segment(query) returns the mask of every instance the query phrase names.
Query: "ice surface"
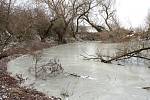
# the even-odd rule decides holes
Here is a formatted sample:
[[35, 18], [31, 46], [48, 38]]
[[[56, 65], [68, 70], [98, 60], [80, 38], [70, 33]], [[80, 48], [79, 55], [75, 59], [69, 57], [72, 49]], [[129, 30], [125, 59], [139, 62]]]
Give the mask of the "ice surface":
[[[96, 42], [85, 42], [81, 43], [75, 43], [62, 45], [43, 50], [42, 53], [42, 58], [40, 62], [39, 60], [39, 65], [48, 62], [49, 59], [53, 58], [57, 58], [59, 59], [61, 64], [65, 71], [66, 72], [71, 73], [75, 73], [82, 76], [82, 78], [79, 78], [71, 76], [67, 76], [62, 74], [58, 76], [54, 77], [51, 77], [46, 80], [36, 80], [28, 71], [29, 67], [32, 67], [34, 63], [32, 56], [28, 55], [25, 55], [18, 58], [9, 62], [8, 65], [8, 71], [12, 73], [13, 77], [17, 74], [22, 74], [24, 78], [29, 78], [21, 85], [32, 87], [49, 95], [50, 96], [61, 96], [61, 98], [63, 93], [67, 94], [70, 96], [65, 100], [150, 100], [150, 91], [142, 89], [142, 87], [149, 86], [150, 86], [150, 69], [144, 66], [130, 65], [125, 66], [121, 66], [114, 64], [105, 64], [100, 62], [90, 61], [83, 60], [83, 59], [80, 55], [85, 53], [85, 52], [91, 55], [96, 53], [98, 47], [101, 51], [102, 49], [103, 54], [107, 54], [110, 53], [110, 56], [111, 55], [116, 52], [116, 48], [118, 44], [107, 44]], [[84, 78], [85, 76], [89, 76], [91, 78]]]

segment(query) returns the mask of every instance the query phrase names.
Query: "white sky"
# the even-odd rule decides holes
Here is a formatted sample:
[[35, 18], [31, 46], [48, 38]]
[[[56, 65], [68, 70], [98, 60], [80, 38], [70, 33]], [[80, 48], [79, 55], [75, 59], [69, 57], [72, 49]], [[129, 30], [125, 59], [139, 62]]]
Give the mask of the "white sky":
[[[143, 27], [145, 23], [146, 17], [148, 13], [148, 8], [150, 11], [150, 0], [116, 0], [117, 16], [118, 16], [122, 26], [126, 27], [127, 28], [133, 27], [133, 28], [142, 26]], [[24, 1], [28, 1], [26, 0], [16, 0], [21, 3]]]
[[145, 24], [146, 17], [148, 13], [148, 9], [150, 9], [150, 0], [116, 0], [117, 14], [122, 25], [123, 26], [130, 28], [128, 27], [134, 27], [143, 26], [144, 22]]

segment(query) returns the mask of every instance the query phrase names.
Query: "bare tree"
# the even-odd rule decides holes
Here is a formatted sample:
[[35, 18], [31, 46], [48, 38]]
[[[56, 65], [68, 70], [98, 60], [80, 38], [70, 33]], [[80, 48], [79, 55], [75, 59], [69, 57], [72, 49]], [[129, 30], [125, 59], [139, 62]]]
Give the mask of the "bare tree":
[[99, 32], [103, 31], [101, 30], [105, 30], [105, 28], [103, 26], [99, 25], [97, 25], [91, 21], [89, 17], [89, 13], [93, 11], [92, 10], [98, 6], [101, 2], [97, 2], [96, 5], [94, 1], [90, 1], [90, 0], [86, 3], [86, 6], [83, 6], [83, 7], [80, 14], [77, 18], [77, 25], [76, 32], [78, 32], [78, 25], [79, 27], [78, 23], [79, 25], [79, 20], [82, 19], [86, 20], [87, 22]]
[[80, 14], [81, 16], [81, 12], [83, 8], [83, 6], [86, 6], [88, 2], [88, 0], [84, 1], [85, 0], [68, 0], [70, 1], [64, 0], [54, 0], [50, 1], [48, 0], [44, 0], [47, 5], [48, 5], [49, 9], [52, 14], [55, 19], [56, 17], [59, 21], [63, 21], [60, 23], [63, 23], [64, 27], [62, 25], [63, 29], [62, 28], [60, 32], [57, 31], [56, 34], [58, 34], [59, 41], [62, 42], [63, 42], [64, 37], [64, 33], [65, 35], [69, 29], [70, 31], [72, 27], [72, 31], [73, 29], [74, 21]]
[[51, 27], [52, 24], [50, 20], [49, 22], [49, 18], [47, 14], [46, 14], [44, 9], [40, 7], [36, 7], [34, 10], [34, 22], [33, 26], [36, 32], [40, 37], [42, 42], [45, 42], [45, 40], [49, 35], [49, 34]]
[[112, 9], [114, 2], [114, 0], [106, 0], [101, 3], [101, 6], [102, 10], [101, 8], [100, 13], [105, 22], [106, 26], [108, 27], [109, 31], [112, 31], [112, 28], [110, 24], [110, 21], [112, 21], [115, 14], [115, 10], [113, 9]]
[[11, 9], [11, 5], [12, 1], [10, 0], [9, 1], [7, 4], [6, 0], [2, 0], [0, 3], [0, 9], [1, 7], [0, 12], [0, 17], [2, 24], [1, 22], [0, 29], [0, 59], [2, 59], [2, 58], [7, 56], [7, 55], [3, 53], [3, 52], [5, 48], [9, 43], [11, 39], [12, 35], [12, 34], [9, 30], [8, 25], [9, 27], [9, 20]]
[[31, 40], [33, 36], [33, 32], [32, 28], [33, 26], [34, 20], [33, 16], [34, 17], [31, 9], [26, 9], [18, 7], [16, 7], [13, 12], [13, 15], [12, 13], [10, 20], [11, 18], [9, 26], [11, 31], [13, 32], [14, 36], [13, 40], [16, 41], [20, 42], [28, 40]]
[[149, 11], [146, 19], [146, 23], [150, 26], [150, 11]]
[[146, 19], [147, 28], [146, 32], [142, 32], [145, 34], [142, 34], [142, 38], [144, 38], [146, 40], [150, 40], [150, 11], [149, 11], [147, 16]]
[[83, 19], [85, 20], [94, 28], [99, 32], [103, 32], [101, 31], [106, 30], [105, 27], [104, 27], [100, 25], [98, 25], [92, 22], [89, 18], [88, 14], [86, 15], [85, 15]]
[[[88, 11], [85, 15], [84, 13], [84, 17], [83, 19], [85, 20], [94, 28], [99, 32], [104, 31], [102, 30], [106, 30], [109, 29], [107, 30], [112, 31], [112, 29], [111, 24], [113, 23], [114, 25], [115, 21], [114, 19], [115, 17], [115, 8], [114, 10], [113, 6], [115, 2], [114, 0], [96, 0], [96, 3], [95, 8], [98, 10], [94, 11], [97, 13], [98, 11], [99, 13], [96, 17], [100, 18], [95, 20], [97, 21], [94, 23], [94, 21], [93, 21], [89, 18], [94, 17], [93, 14], [94, 14], [91, 8], [94, 8], [90, 6], [92, 5], [89, 5], [89, 7], [91, 11], [91, 12]], [[105, 21], [102, 21], [104, 23], [98, 23], [96, 22], [101, 22], [98, 20], [102, 20], [102, 19]], [[88, 16], [91, 14], [92, 14], [92, 16]]]

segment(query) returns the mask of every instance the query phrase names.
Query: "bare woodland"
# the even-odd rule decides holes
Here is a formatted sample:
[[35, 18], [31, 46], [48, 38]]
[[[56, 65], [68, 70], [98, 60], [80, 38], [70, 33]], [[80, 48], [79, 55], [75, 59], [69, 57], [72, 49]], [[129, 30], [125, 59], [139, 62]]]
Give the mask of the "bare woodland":
[[[68, 0], [70, 1], [62, 0], [33, 0], [32, 2], [35, 7], [28, 7], [24, 6], [20, 7], [19, 6], [15, 6], [16, 1], [10, 0], [2, 0], [0, 3], [0, 23], [1, 21], [0, 30], [1, 34], [0, 35], [0, 59], [9, 56], [5, 53], [3, 53], [10, 44], [14, 42], [20, 42], [27, 41], [35, 39], [35, 37], [38, 37], [41, 41], [42, 42], [46, 42], [46, 39], [51, 37], [55, 37], [59, 44], [60, 43], [67, 43], [66, 38], [73, 38], [77, 39], [76, 35], [79, 31], [80, 25], [83, 21], [87, 22], [92, 27], [99, 32], [105, 32], [112, 33], [109, 38], [113, 37], [117, 37], [122, 34], [122, 38], [124, 36], [124, 32], [120, 30], [124, 29], [120, 27], [118, 20], [115, 13], [116, 11], [114, 7], [115, 1], [111, 0], [95, 0], [97, 1], [89, 0]], [[121, 58], [125, 56], [129, 56], [131, 54], [139, 53], [139, 51], [142, 51], [146, 49], [149, 49], [149, 47], [147, 48], [141, 48], [138, 50], [134, 50], [130, 52], [117, 56], [107, 61], [101, 58], [102, 62], [110, 62], [117, 59]], [[134, 33], [134, 35], [138, 35], [140, 38], [149, 40], [149, 27], [148, 30], [144, 30], [140, 31], [140, 36], [139, 33]], [[99, 18], [95, 21], [92, 19], [96, 16], [91, 16], [95, 14], [93, 13], [96, 9], [99, 15]], [[147, 20], [147, 25], [150, 25], [150, 16], [148, 13]], [[127, 35], [133, 34], [128, 31]], [[99, 23], [95, 23], [98, 21], [99, 19]]]
[[[110, 56], [99, 53], [91, 56], [87, 55], [82, 55], [85, 60], [99, 60], [104, 63], [112, 63], [113, 61], [117, 61], [125, 59], [138, 58], [150, 61], [150, 11], [146, 18], [146, 28], [140, 29], [140, 27], [136, 29], [130, 28], [132, 29], [127, 29], [121, 26], [116, 14], [115, 4], [115, 0], [30, 0], [26, 1], [31, 3], [29, 4], [21, 5], [17, 5], [17, 0], [0, 0], [0, 60], [11, 56], [17, 52], [10, 49], [16, 46], [20, 50], [19, 45], [25, 52], [27, 51], [33, 53], [31, 49], [27, 50], [21, 45], [24, 43], [28, 43], [27, 46], [35, 43], [32, 41], [40, 41], [41, 45], [54, 41], [58, 44], [63, 44], [67, 43], [71, 41], [88, 40], [96, 40], [98, 37], [98, 40], [103, 42], [120, 43], [124, 44], [118, 50], [114, 56]], [[34, 68], [29, 69], [33, 75], [34, 74], [36, 78], [41, 77], [46, 77], [41, 75], [46, 72], [44, 75], [54, 74], [58, 72], [58, 73], [62, 73], [64, 69], [62, 67], [58, 60], [52, 58], [47, 64], [37, 67], [39, 59], [38, 59], [37, 55], [33, 55], [35, 63]], [[88, 32], [87, 26], [90, 26], [98, 32]], [[76, 77], [82, 77], [71, 73], [67, 74]], [[129, 43], [133, 42], [133, 39], [135, 44], [130, 45], [125, 45]], [[45, 100], [52, 100], [50, 99], [42, 99]], [[18, 78], [22, 79], [19, 75]], [[9, 53], [10, 51], [15, 53]], [[55, 100], [61, 100], [60, 98]], [[140, 44], [136, 44], [137, 42]], [[0, 73], [1, 76], [1, 70]]]
[[[0, 39], [0, 59], [1, 59], [10, 55], [7, 52], [7, 50], [12, 43], [20, 43], [26, 41], [37, 40], [38, 38], [41, 42], [45, 42], [52, 37], [60, 44], [63, 43], [67, 43], [67, 39], [72, 38], [76, 40], [78, 40], [77, 34], [80, 33], [80, 35], [84, 34], [79, 32], [79, 28], [80, 28], [82, 22], [86, 22], [88, 24], [100, 33], [102, 33], [102, 35], [109, 34], [108, 38], [108, 42], [112, 37], [113, 39], [114, 40], [122, 40], [129, 41], [136, 38], [137, 41], [149, 41], [150, 37], [150, 15], [148, 14], [146, 22], [148, 28], [139, 31], [138, 29], [133, 32], [133, 30], [128, 30], [121, 27], [116, 15], [116, 11], [114, 7], [115, 1], [116, 0], [94, 0], [96, 1], [90, 0], [68, 0], [70, 1], [64, 0], [33, 0], [32, 2], [34, 6], [34, 7], [27, 6], [23, 6], [15, 5], [17, 1], [13, 0], [2, 0], [0, 3]], [[129, 50], [128, 51], [110, 58], [106, 61], [103, 56], [99, 55], [95, 58], [88, 58], [84, 56], [84, 58], [91, 59], [100, 59], [102, 62], [107, 63], [124, 58], [138, 57], [141, 58], [148, 60], [150, 59], [146, 57], [137, 55], [138, 54], [143, 51], [148, 50], [150, 49], [149, 45], [149, 42], [147, 42], [148, 47], [142, 46], [140, 46], [142, 47], [137, 49]], [[97, 12], [99, 16], [95, 16], [94, 16], [94, 12]], [[138, 47], [138, 44], [133, 46]], [[94, 17], [98, 20], [93, 20], [94, 18]]]

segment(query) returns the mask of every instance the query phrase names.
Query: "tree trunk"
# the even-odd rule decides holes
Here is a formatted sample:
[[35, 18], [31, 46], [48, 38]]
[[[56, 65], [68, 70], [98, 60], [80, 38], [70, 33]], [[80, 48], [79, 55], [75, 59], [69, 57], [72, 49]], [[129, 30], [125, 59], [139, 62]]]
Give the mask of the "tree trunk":
[[101, 32], [106, 29], [102, 26], [98, 26], [90, 22], [89, 18], [87, 17], [83, 19], [85, 20], [94, 28], [99, 32]]

